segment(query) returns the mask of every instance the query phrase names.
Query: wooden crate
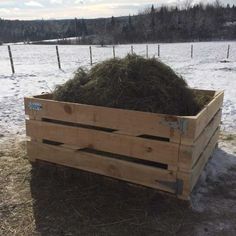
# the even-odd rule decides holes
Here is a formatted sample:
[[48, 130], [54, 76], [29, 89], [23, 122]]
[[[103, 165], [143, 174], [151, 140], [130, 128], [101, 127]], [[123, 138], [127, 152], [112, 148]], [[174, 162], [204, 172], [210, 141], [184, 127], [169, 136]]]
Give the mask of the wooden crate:
[[26, 123], [26, 134], [32, 139], [28, 143], [28, 155], [31, 161], [40, 160], [80, 169], [153, 188], [169, 192], [183, 199], [188, 199], [192, 190], [196, 183], [218, 140], [221, 117], [221, 109], [224, 93], [221, 91], [197, 90], [198, 93], [213, 95], [213, 99], [197, 116], [176, 116], [110, 108], [88, 105], [54, 101], [50, 94], [25, 98], [25, 111], [28, 116]]

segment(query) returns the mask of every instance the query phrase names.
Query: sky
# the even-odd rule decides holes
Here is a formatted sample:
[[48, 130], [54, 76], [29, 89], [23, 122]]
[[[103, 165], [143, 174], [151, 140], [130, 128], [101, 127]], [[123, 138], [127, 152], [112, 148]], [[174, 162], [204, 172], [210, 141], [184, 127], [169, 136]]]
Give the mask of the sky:
[[[187, 1], [192, 1], [194, 5], [194, 3], [200, 2], [200, 1], [204, 3], [209, 2], [213, 2], [216, 0], [152, 0], [132, 0], [134, 1], [121, 0], [55, 0], [0, 0], [0, 18], [7, 19], [18, 19], [22, 20], [43, 19], [53, 19], [82, 18], [93, 18], [102, 17], [121, 16], [130, 15], [136, 14], [146, 8], [151, 6], [153, 4], [158, 7], [164, 5], [176, 5], [181, 6]], [[236, 4], [236, 0], [220, 0], [224, 4]]]

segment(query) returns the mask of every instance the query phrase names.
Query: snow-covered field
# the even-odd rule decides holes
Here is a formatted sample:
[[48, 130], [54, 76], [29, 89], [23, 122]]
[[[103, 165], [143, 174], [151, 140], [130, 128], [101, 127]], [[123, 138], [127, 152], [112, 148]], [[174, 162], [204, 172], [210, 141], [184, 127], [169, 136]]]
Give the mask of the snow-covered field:
[[[62, 71], [58, 70], [55, 46], [27, 45], [12, 45], [12, 52], [14, 59], [16, 74], [12, 77], [8, 53], [6, 46], [0, 46], [0, 138], [12, 136], [16, 134], [24, 134], [24, 121], [23, 98], [25, 96], [40, 94], [43, 92], [50, 92], [56, 85], [64, 82], [72, 77], [77, 67], [82, 66], [90, 67], [89, 51], [88, 46], [59, 46], [62, 67]], [[161, 60], [169, 65], [185, 78], [191, 87], [205, 89], [216, 89], [225, 90], [225, 96], [223, 112], [223, 120], [222, 129], [231, 133], [236, 133], [236, 42], [212, 42], [210, 43], [194, 43], [194, 56], [191, 60], [190, 53], [190, 43], [166, 44], [161, 44]], [[93, 46], [93, 57], [94, 63], [112, 57], [112, 47], [99, 47]], [[130, 45], [121, 45], [116, 47], [116, 56], [121, 57], [125, 56], [130, 50]], [[146, 55], [146, 45], [134, 45], [134, 52], [140, 55]], [[157, 45], [149, 44], [149, 56], [157, 56]], [[228, 63], [221, 63], [226, 57], [228, 43], [231, 47], [230, 57]]]

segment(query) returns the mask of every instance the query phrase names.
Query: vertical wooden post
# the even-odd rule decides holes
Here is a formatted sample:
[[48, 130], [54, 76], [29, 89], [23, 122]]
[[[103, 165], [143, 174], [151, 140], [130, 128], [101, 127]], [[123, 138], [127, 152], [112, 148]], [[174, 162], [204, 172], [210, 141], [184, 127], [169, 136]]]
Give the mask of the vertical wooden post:
[[113, 58], [115, 59], [116, 56], [115, 51], [115, 46], [113, 46]]
[[193, 58], [193, 45], [191, 45], [191, 58]]
[[230, 53], [230, 45], [228, 45], [227, 54], [227, 59], [229, 59]]
[[89, 47], [90, 53], [90, 65], [92, 66], [93, 65], [92, 52], [92, 47], [91, 46]]
[[57, 44], [56, 46], [56, 51], [58, 64], [59, 69], [61, 70], [61, 64], [59, 52]]
[[131, 53], [133, 56], [134, 52], [133, 45], [131, 45]]
[[158, 57], [160, 57], [160, 45], [158, 43]]
[[148, 45], [146, 45], [146, 58], [150, 57], [149, 56], [148, 49]]
[[15, 72], [13, 60], [11, 49], [10, 45], [8, 45], [8, 49], [11, 66], [12, 71], [13, 75]]
[[75, 42], [77, 42], [78, 37], [77, 24], [77, 18], [75, 18]]

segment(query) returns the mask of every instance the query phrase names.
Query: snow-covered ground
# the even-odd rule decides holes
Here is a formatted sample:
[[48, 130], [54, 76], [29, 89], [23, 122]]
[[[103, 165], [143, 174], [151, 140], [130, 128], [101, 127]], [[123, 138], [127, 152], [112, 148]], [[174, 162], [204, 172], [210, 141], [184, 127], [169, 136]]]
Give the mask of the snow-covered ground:
[[[27, 45], [11, 45], [15, 66], [16, 74], [12, 77], [8, 53], [6, 46], [0, 46], [0, 137], [8, 137], [17, 134], [24, 134], [24, 121], [23, 98], [25, 96], [40, 94], [43, 92], [50, 92], [56, 85], [64, 82], [72, 77], [75, 70], [80, 66], [90, 67], [89, 51], [88, 46], [59, 46], [62, 67], [62, 71], [58, 69], [55, 46]], [[194, 56], [192, 60], [190, 56], [190, 43], [165, 44], [161, 44], [161, 60], [169, 65], [181, 75], [185, 78], [190, 86], [195, 88], [208, 89], [225, 90], [225, 96], [223, 112], [223, 120], [222, 129], [228, 132], [235, 133], [236, 129], [236, 42], [212, 42], [210, 43], [193, 43], [194, 47]], [[94, 63], [112, 57], [112, 47], [105, 47], [93, 46], [93, 59]], [[130, 45], [120, 45], [116, 47], [116, 56], [121, 57], [125, 56], [130, 50]], [[145, 57], [146, 53], [146, 45], [134, 45], [134, 52]], [[157, 56], [157, 45], [149, 44], [149, 57]], [[228, 43], [231, 47], [230, 57], [228, 63], [221, 63], [226, 57]]]

